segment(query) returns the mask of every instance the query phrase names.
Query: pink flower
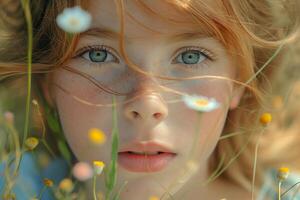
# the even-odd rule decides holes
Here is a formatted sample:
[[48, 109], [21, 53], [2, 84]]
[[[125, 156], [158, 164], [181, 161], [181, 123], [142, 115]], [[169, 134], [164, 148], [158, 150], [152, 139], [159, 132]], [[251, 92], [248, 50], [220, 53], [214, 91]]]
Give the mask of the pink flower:
[[4, 118], [7, 123], [12, 124], [14, 123], [14, 114], [12, 112], [8, 111], [7, 110], [4, 114]]
[[79, 162], [75, 164], [73, 168], [73, 173], [74, 177], [80, 181], [85, 181], [91, 178], [92, 178], [93, 174], [93, 170], [91, 166], [88, 163], [84, 162]]

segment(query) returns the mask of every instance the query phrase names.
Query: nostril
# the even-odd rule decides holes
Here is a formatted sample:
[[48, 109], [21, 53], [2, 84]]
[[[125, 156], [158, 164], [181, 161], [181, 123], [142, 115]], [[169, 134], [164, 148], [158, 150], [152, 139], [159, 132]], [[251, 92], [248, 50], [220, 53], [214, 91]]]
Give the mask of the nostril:
[[132, 111], [133, 117], [135, 118], [139, 117], [139, 113], [135, 111]]
[[152, 115], [157, 119], [158, 119], [163, 115], [160, 113], [156, 113]]

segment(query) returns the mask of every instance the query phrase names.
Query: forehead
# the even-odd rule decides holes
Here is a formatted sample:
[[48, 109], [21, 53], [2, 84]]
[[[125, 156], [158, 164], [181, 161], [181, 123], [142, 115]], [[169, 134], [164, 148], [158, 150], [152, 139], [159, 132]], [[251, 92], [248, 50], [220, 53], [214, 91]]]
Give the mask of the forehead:
[[[128, 38], [145, 38], [151, 36], [160, 36], [163, 34], [177, 34], [189, 32], [200, 32], [202, 29], [189, 12], [178, 6], [174, 6], [174, 2], [171, 4], [164, 0], [124, 0], [124, 16], [125, 36]], [[119, 33], [120, 31], [120, 19], [116, 4], [111, 0], [92, 0], [87, 8], [93, 17], [92, 28], [99, 27], [103, 29], [107, 29]], [[210, 7], [215, 4], [215, 0], [208, 1], [206, 0], [201, 2]], [[189, 1], [187, 0], [183, 0], [180, 2]], [[176, 1], [178, 0], [171, 0]]]

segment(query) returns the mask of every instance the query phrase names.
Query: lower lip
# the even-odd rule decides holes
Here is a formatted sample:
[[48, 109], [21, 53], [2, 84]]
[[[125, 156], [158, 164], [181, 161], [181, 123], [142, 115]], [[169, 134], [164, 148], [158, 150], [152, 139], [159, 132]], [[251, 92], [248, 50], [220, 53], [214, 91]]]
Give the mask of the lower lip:
[[124, 168], [129, 171], [136, 172], [156, 172], [161, 170], [165, 168], [173, 159], [176, 155], [177, 154], [171, 153], [164, 153], [153, 155], [145, 155], [135, 154], [127, 152], [122, 152], [118, 154], [118, 163]]

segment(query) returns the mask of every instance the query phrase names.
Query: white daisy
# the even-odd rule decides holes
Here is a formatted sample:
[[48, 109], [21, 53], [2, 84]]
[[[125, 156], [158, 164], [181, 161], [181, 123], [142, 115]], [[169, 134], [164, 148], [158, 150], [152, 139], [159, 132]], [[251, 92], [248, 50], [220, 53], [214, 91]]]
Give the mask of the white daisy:
[[196, 95], [185, 95], [182, 97], [184, 102], [189, 108], [202, 112], [209, 112], [214, 110], [218, 108], [219, 108], [220, 104], [213, 98], [209, 98], [204, 96]]
[[90, 14], [82, 9], [78, 6], [71, 8], [65, 8], [62, 13], [57, 16], [56, 21], [59, 27], [65, 31], [65, 32], [72, 33], [79, 33], [85, 31], [90, 27], [91, 21], [92, 18]]

